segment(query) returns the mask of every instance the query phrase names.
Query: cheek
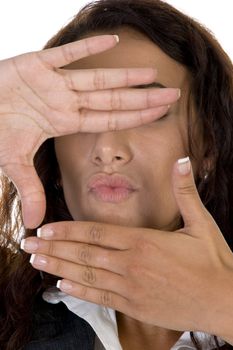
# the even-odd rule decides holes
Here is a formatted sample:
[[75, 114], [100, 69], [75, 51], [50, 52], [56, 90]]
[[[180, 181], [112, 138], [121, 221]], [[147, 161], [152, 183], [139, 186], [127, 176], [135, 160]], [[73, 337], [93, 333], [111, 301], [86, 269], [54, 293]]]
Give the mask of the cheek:
[[62, 176], [70, 176], [68, 177], [76, 176], [81, 170], [89, 157], [89, 155], [93, 143], [91, 139], [86, 136], [84, 138], [84, 134], [76, 134], [57, 138], [54, 143], [55, 147], [55, 151], [57, 159], [61, 172]]
[[[175, 129], [167, 129], [166, 132], [162, 129], [160, 133], [157, 133], [157, 136], [153, 138], [153, 147], [151, 147], [151, 143], [148, 137], [148, 145], [146, 154], [148, 154], [148, 157], [146, 161], [148, 168], [148, 172], [150, 178], [154, 179], [153, 183], [156, 188], [161, 192], [161, 196], [166, 193], [171, 193], [172, 189], [172, 172], [175, 162], [180, 158], [187, 156], [185, 145], [182, 138], [181, 134], [177, 128]], [[163, 190], [159, 190], [162, 188]]]
[[186, 140], [186, 136], [184, 136], [182, 131], [173, 122], [164, 124], [152, 125], [145, 128], [137, 131], [138, 145], [137, 154], [141, 159], [142, 163], [144, 159], [145, 166], [151, 168], [152, 171], [155, 170], [162, 176], [167, 173], [168, 169], [170, 171], [173, 164], [178, 158], [182, 157], [187, 154]]
[[91, 148], [93, 144], [92, 137], [89, 137], [85, 134], [76, 134], [57, 138], [54, 143], [56, 155], [61, 175], [64, 196], [68, 208], [72, 217], [75, 219], [80, 216], [81, 207], [82, 187], [82, 176], [88, 167], [89, 155]]
[[145, 189], [143, 201], [144, 203], [143, 210], [149, 221], [153, 227], [171, 227], [179, 215], [178, 208], [173, 192], [172, 183], [172, 173], [173, 167], [177, 159], [186, 156], [185, 144], [178, 129], [176, 128], [171, 129], [167, 128], [165, 131], [161, 129], [156, 133], [149, 132], [140, 138], [142, 141], [140, 150], [138, 150], [138, 154], [140, 154], [140, 158], [139, 162], [143, 171], [143, 184]]
[[67, 137], [62, 137], [57, 140], [55, 138], [55, 151], [60, 171], [61, 175], [62, 184], [65, 197], [68, 207], [72, 197], [76, 198], [80, 191], [80, 183], [79, 179], [81, 179], [81, 169], [83, 169], [85, 161], [85, 156], [84, 158], [85, 153], [83, 149], [83, 144], [80, 140], [74, 139], [71, 135]]

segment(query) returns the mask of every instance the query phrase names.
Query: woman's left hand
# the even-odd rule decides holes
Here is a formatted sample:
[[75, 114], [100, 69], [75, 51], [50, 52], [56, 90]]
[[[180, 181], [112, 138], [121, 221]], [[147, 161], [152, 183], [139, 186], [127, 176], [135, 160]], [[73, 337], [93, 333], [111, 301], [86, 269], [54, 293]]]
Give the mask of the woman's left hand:
[[[233, 319], [233, 255], [223, 236], [214, 220], [201, 201], [195, 185], [192, 169], [186, 174], [179, 174], [177, 162], [174, 167], [172, 177], [174, 194], [185, 224], [183, 228], [173, 232], [150, 229], [123, 227], [100, 223], [72, 221], [60, 222], [44, 225], [40, 232], [44, 238], [31, 237], [26, 239], [23, 245], [26, 252], [36, 253], [31, 260], [33, 267], [64, 278], [60, 285], [60, 289], [73, 296], [95, 303], [110, 307], [138, 320], [169, 329], [180, 330], [199, 330], [218, 335], [223, 328], [221, 324], [224, 320], [228, 322]], [[25, 246], [30, 242], [37, 243], [38, 248], [30, 249]], [[52, 235], [45, 237], [45, 228], [53, 231]], [[65, 289], [64, 281], [70, 285], [70, 289]], [[42, 264], [38, 263], [41, 256]], [[232, 312], [227, 313], [231, 307]]]

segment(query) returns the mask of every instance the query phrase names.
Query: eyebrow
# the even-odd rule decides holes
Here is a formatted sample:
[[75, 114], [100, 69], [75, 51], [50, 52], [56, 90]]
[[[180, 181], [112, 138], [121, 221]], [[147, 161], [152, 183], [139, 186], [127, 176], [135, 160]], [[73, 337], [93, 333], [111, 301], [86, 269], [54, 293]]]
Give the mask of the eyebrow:
[[145, 88], [143, 89], [150, 88], [155, 88], [153, 87], [158, 88], [168, 88], [159, 82], [152, 82], [154, 83], [140, 85], [132, 86], [134, 88]]

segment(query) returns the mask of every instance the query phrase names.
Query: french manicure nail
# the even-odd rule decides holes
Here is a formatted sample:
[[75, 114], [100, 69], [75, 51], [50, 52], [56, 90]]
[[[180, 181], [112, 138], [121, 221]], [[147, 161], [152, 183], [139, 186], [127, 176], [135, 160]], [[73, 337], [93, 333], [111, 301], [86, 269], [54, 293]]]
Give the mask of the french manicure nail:
[[52, 228], [41, 227], [37, 229], [37, 237], [44, 238], [51, 238], [54, 234], [54, 232]]
[[47, 259], [44, 257], [39, 255], [33, 254], [32, 254], [30, 259], [30, 263], [34, 265], [43, 266], [45, 266], [47, 263]]
[[191, 166], [190, 160], [189, 157], [185, 157], [187, 158], [182, 158], [178, 160], [178, 169], [180, 174], [182, 175], [186, 175], [190, 172]]
[[115, 38], [118, 43], [119, 41], [119, 36], [118, 35], [114, 35]]
[[57, 287], [58, 288], [62, 290], [71, 290], [72, 288], [72, 284], [70, 282], [62, 280], [58, 280], [56, 285]]
[[37, 244], [39, 243], [34, 240], [33, 241], [28, 239], [22, 239], [20, 246], [21, 249], [28, 251], [35, 251], [37, 250], [39, 245]]

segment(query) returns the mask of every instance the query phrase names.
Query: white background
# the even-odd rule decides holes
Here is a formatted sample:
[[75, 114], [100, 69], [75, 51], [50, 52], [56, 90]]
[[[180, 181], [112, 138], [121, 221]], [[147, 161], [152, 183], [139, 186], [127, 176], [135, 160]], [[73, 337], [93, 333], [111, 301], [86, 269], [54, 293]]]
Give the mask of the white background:
[[[19, 0], [0, 0], [0, 59], [10, 57], [25, 52], [37, 50], [41, 49], [51, 36], [52, 36], [76, 14], [82, 6], [90, 2], [86, 0]], [[233, 0], [166, 0], [171, 4], [184, 12], [198, 20], [211, 30], [219, 41], [224, 49], [233, 61], [233, 42], [232, 38], [233, 28], [232, 24], [233, 4]]]

